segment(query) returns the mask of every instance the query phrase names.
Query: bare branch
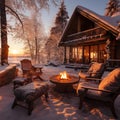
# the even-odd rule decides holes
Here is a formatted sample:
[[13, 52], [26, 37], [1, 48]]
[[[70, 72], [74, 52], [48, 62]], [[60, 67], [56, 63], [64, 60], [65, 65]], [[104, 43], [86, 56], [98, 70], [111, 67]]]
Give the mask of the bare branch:
[[55, 6], [57, 6], [64, 0], [52, 0], [52, 2], [53, 2]]
[[7, 9], [8, 7], [9, 12], [13, 15], [18, 19], [22, 26], [23, 31], [24, 33], [24, 30], [23, 23], [19, 16], [14, 10], [9, 7], [10, 6], [5, 5], [6, 7]]

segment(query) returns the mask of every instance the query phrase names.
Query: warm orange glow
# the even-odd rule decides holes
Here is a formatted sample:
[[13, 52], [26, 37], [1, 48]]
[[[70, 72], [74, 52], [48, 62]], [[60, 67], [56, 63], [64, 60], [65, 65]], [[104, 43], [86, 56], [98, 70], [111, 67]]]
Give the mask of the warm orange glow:
[[18, 54], [19, 53], [18, 50], [13, 50], [12, 53], [14, 54]]
[[97, 53], [93, 52], [91, 52], [90, 56], [91, 54], [91, 58], [96, 58], [97, 57]]
[[2, 100], [2, 96], [0, 96], [0, 102]]
[[68, 72], [64, 71], [60, 73], [60, 78], [63, 79], [68, 79], [67, 74], [67, 73]]
[[23, 55], [23, 51], [18, 49], [10, 49], [9, 51], [10, 55], [17, 56], [15, 55], [19, 56], [17, 55]]

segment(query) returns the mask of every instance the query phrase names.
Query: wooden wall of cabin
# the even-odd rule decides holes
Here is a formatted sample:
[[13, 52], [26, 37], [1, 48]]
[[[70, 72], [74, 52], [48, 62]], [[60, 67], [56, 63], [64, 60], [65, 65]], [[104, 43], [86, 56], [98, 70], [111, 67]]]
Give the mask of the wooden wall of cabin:
[[70, 35], [75, 33], [79, 30], [77, 28], [78, 24], [78, 20], [77, 19], [78, 13], [76, 13], [71, 17], [73, 17], [72, 20], [70, 20], [68, 27], [67, 25], [68, 29], [66, 32], [66, 35]]
[[77, 19], [78, 19], [78, 32], [88, 30], [94, 28], [96, 26], [94, 22], [81, 15], [79, 15]]
[[116, 59], [120, 59], [120, 41], [116, 41], [115, 46], [115, 57]]
[[66, 63], [68, 64], [69, 63], [70, 53], [70, 47], [66, 47]]
[[110, 47], [110, 59], [116, 59], [117, 57], [117, 53], [116, 55], [117, 49], [118, 49], [116, 45], [117, 45], [116, 37], [114, 37], [114, 36], [110, 34], [109, 38], [110, 42], [109, 49]]
[[115, 41], [111, 41], [110, 48], [110, 59], [115, 59], [116, 55], [115, 57]]
[[116, 67], [120, 67], [120, 41], [118, 41], [115, 39], [111, 39], [110, 46], [109, 45], [110, 49], [110, 59], [108, 59], [108, 66], [112, 68], [113, 69]]

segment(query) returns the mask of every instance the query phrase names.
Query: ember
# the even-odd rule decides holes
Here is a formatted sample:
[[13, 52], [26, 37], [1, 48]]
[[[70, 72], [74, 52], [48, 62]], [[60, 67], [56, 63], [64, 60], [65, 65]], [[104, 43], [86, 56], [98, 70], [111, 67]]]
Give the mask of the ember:
[[60, 73], [60, 79], [68, 79], [68, 76], [66, 71], [64, 71]]

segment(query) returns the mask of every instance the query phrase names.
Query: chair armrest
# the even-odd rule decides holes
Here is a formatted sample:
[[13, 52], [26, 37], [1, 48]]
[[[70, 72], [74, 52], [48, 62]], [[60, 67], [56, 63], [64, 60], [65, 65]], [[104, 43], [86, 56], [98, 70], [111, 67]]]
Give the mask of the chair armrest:
[[32, 66], [32, 68], [36, 70], [37, 69], [42, 69], [43, 67], [36, 66]]
[[87, 80], [99, 81], [102, 81], [102, 79], [94, 78], [87, 78]]
[[37, 73], [40, 72], [38, 73], [42, 73], [42, 71], [43, 67], [41, 66], [33, 66], [33, 70]]
[[32, 64], [32, 68], [35, 68], [34, 64], [33, 66]]
[[101, 72], [87, 72], [90, 74], [101, 74]]
[[101, 91], [102, 92], [113, 93], [112, 91], [108, 90], [102, 90], [95, 88], [92, 87], [82, 86], [82, 88], [89, 90]]

